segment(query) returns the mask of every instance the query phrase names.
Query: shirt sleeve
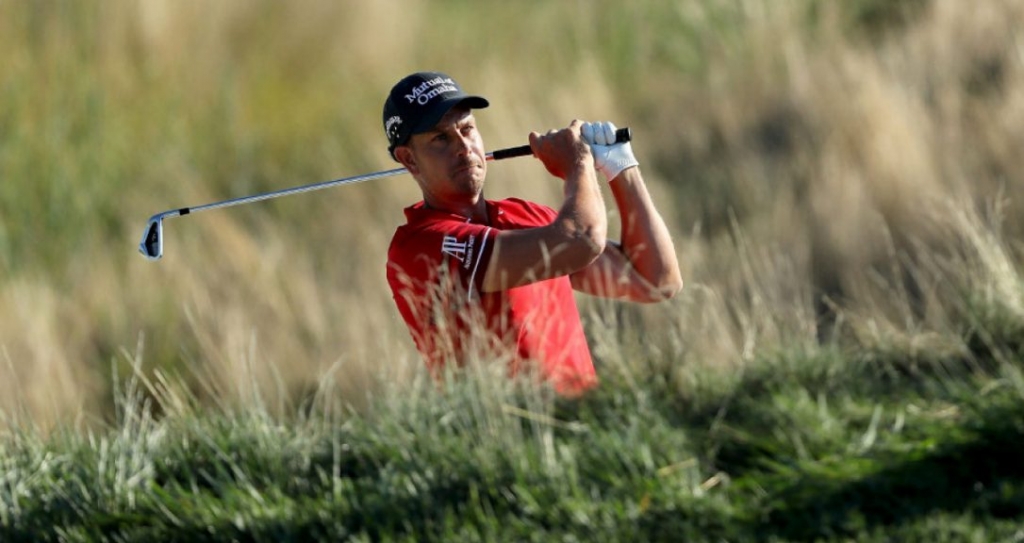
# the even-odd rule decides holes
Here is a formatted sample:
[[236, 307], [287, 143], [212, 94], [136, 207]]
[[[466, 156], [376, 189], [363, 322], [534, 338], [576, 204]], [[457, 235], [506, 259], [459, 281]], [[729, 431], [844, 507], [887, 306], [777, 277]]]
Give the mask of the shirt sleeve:
[[448, 269], [452, 276], [460, 278], [461, 287], [465, 287], [468, 301], [478, 297], [485, 273], [498, 231], [490, 226], [467, 223], [454, 223], [440, 225], [426, 233], [427, 249], [438, 251], [444, 267]]
[[407, 233], [394, 243], [389, 251], [389, 268], [406, 275], [411, 279], [428, 283], [436, 283], [442, 270], [464, 290], [468, 301], [478, 297], [488, 263], [494, 247], [494, 240], [500, 231], [485, 225], [452, 221], [446, 221], [431, 224]]

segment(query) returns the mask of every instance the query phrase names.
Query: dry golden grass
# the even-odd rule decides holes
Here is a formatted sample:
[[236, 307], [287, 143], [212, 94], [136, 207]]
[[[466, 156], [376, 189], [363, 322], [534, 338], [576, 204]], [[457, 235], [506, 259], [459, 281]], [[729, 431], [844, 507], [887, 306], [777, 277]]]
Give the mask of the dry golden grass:
[[[273, 406], [330, 380], [339, 397], [357, 405], [388, 382], [408, 382], [421, 370], [383, 279], [389, 237], [418, 193], [411, 179], [402, 177], [166, 221], [165, 260], [149, 264], [133, 252], [148, 215], [167, 209], [390, 168], [379, 124], [381, 100], [393, 82], [412, 70], [440, 68], [494, 104], [478, 116], [489, 148], [521, 145], [529, 131], [561, 126], [573, 118], [608, 118], [635, 130], [635, 147], [654, 194], [674, 231], [688, 288], [672, 303], [630, 310], [680, 367], [737, 367], [764, 350], [813, 346], [843, 333], [865, 342], [935, 337], [956, 344], [950, 291], [975, 286], [1021, 310], [1018, 246], [1024, 188], [1017, 159], [1024, 142], [1024, 5], [1012, 0], [923, 2], [905, 24], [870, 32], [843, 3], [762, 0], [742, 2], [540, 4], [437, 2], [169, 2], [0, 3], [0, 135], [0, 171], [7, 171], [0, 194], [0, 411], [31, 419], [41, 426], [105, 416], [112, 372], [125, 372], [133, 356], [212, 402], [245, 404], [256, 394]], [[523, 196], [556, 206], [560, 188], [533, 160], [492, 164], [487, 197]], [[597, 355], [626, 367], [637, 356], [603, 328], [618, 309], [587, 301]]]

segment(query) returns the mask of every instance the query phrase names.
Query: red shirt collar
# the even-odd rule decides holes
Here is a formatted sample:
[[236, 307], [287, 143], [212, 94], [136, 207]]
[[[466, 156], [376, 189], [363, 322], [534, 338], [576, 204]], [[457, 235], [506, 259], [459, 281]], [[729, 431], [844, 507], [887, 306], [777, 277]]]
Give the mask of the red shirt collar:
[[[462, 222], [470, 222], [470, 218], [459, 214], [433, 208], [426, 205], [425, 201], [420, 201], [405, 208], [404, 211], [408, 224], [412, 224], [441, 219], [454, 220], [459, 220]], [[499, 216], [505, 212], [501, 209], [501, 201], [485, 200], [488, 218], [493, 225]]]

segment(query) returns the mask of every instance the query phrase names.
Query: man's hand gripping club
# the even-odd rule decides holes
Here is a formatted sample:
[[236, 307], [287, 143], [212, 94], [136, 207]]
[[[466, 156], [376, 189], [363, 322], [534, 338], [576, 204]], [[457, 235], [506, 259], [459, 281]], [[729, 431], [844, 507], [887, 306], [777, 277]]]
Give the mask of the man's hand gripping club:
[[616, 126], [610, 122], [584, 122], [581, 128], [581, 135], [585, 142], [590, 146], [597, 170], [602, 173], [608, 182], [612, 181], [623, 171], [639, 164], [634, 155], [629, 142], [621, 143], [616, 143]]

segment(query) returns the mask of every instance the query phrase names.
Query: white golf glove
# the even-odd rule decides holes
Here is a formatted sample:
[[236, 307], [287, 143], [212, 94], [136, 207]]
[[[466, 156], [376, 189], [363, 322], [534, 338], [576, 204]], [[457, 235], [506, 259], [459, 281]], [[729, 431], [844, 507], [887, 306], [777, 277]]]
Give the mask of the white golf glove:
[[595, 161], [595, 168], [602, 173], [609, 182], [615, 178], [624, 170], [639, 164], [634, 155], [629, 142], [621, 143], [615, 143], [616, 126], [610, 122], [584, 122], [581, 128], [582, 138], [590, 145]]

